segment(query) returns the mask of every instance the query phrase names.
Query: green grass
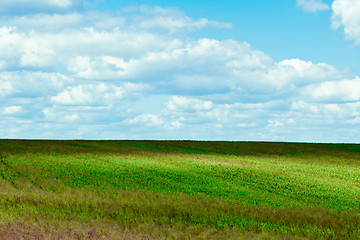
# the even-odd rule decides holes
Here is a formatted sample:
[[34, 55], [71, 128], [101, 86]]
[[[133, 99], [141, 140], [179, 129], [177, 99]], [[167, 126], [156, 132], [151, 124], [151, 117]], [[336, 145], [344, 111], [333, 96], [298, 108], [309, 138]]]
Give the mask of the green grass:
[[[360, 144], [312, 144], [290, 143], [247, 142], [142, 141], [46, 141], [0, 140], [0, 228], [10, 229], [0, 233], [6, 236], [11, 229], [17, 229], [20, 236], [41, 235], [49, 239], [59, 236], [66, 238], [156, 239], [360, 239]], [[27, 229], [34, 229], [30, 234]]]

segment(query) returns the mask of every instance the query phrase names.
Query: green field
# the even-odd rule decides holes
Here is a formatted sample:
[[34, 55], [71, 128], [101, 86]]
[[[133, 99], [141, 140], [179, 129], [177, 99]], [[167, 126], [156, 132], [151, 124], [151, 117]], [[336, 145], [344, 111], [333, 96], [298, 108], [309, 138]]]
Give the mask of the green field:
[[312, 144], [290, 143], [248, 142], [145, 141], [54, 141], [0, 140], [0, 239], [66, 239], [360, 239], [360, 145], [350, 144]]

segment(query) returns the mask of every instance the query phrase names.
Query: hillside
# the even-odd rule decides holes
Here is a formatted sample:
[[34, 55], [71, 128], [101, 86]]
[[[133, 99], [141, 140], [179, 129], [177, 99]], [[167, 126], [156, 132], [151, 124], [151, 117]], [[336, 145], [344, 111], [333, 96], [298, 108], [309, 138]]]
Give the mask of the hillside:
[[360, 144], [315, 144], [293, 143], [249, 142], [154, 141], [96, 141], [0, 140], [0, 239], [22, 238], [27, 239], [117, 239], [360, 239]]

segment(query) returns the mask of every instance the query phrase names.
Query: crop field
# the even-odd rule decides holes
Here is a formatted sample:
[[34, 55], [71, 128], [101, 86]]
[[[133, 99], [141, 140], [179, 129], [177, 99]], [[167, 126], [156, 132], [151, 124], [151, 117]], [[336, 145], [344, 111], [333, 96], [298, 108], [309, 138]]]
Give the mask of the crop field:
[[0, 140], [0, 239], [360, 239], [360, 144], [316, 144], [294, 143], [249, 142], [154, 141], [82, 141], [78, 140], [60, 141], [36, 140]]

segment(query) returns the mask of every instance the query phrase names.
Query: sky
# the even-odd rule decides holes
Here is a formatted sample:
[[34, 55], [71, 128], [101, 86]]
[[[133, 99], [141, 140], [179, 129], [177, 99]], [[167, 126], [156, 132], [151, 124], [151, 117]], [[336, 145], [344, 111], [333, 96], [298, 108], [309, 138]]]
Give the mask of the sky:
[[266, 141], [360, 143], [360, 0], [286, 0], [270, 1], [264, 0], [182, 1], [154, 0], [143, 1], [125, 0], [0, 0], [0, 138], [47, 139], [120, 139]]

